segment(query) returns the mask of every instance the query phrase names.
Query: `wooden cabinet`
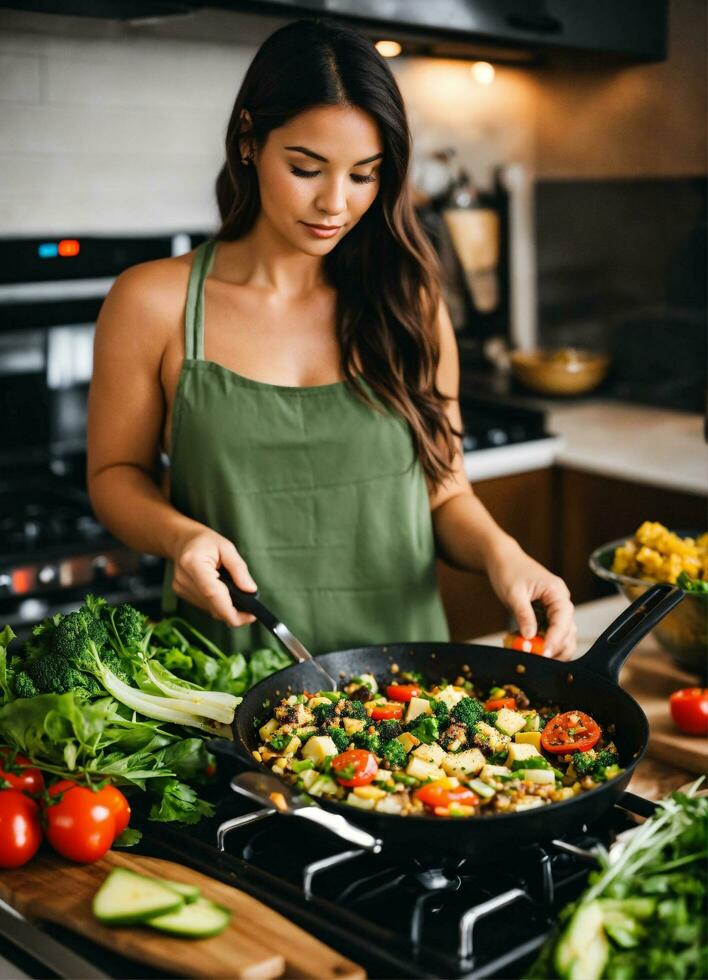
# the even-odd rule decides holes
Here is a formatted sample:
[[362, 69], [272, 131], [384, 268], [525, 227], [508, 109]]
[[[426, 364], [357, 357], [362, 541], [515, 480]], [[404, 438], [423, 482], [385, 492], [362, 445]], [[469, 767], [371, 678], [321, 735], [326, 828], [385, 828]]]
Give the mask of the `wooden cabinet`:
[[[475, 493], [501, 527], [517, 539], [526, 551], [543, 564], [549, 565], [552, 559], [553, 506], [555, 474], [551, 468], [479, 482], [473, 485]], [[507, 628], [509, 624], [509, 615], [494, 593], [485, 574], [459, 571], [440, 561], [437, 566], [440, 588], [453, 640], [460, 641]]]
[[[566, 581], [575, 605], [615, 592], [611, 585], [596, 578], [588, 567], [589, 556], [594, 549], [611, 540], [631, 535], [644, 520], [658, 521], [677, 530], [707, 530], [705, 496], [655, 487], [569, 469], [556, 467], [484, 481], [474, 485], [474, 491], [500, 526], [517, 539], [527, 552]], [[440, 589], [453, 641], [460, 641], [508, 628], [511, 618], [495, 595], [485, 574], [458, 571], [439, 561], [438, 566]]]

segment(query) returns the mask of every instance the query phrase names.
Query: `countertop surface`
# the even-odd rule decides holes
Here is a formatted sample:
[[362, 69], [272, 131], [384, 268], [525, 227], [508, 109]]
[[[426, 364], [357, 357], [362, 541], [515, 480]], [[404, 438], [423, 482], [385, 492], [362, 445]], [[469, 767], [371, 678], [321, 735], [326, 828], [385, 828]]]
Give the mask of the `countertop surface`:
[[[658, 799], [686, 784], [694, 782], [696, 778], [695, 774], [647, 756], [638, 764], [629, 786], [629, 790], [647, 798]], [[578, 658], [582, 656], [610, 623], [614, 620], [627, 605], [627, 601], [621, 596], [613, 596], [576, 606], [575, 620], [578, 628], [577, 653]], [[497, 633], [475, 638], [473, 642], [501, 646], [503, 634]], [[657, 648], [655, 641], [649, 636], [640, 644], [643, 650]]]
[[708, 455], [704, 438], [704, 421], [702, 415], [608, 400], [585, 399], [576, 401], [529, 399], [526, 403], [547, 411], [547, 428], [556, 438], [496, 449], [466, 453], [465, 458], [466, 473], [472, 482], [543, 468], [554, 464], [609, 477], [703, 495], [708, 488]]

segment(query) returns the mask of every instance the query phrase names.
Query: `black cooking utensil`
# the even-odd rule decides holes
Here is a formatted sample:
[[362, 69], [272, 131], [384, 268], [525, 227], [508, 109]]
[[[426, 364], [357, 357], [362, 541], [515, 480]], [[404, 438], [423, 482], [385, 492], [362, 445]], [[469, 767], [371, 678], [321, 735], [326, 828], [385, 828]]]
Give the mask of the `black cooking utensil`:
[[263, 604], [259, 597], [258, 591], [252, 592], [247, 592], [239, 588], [234, 582], [231, 576], [225, 568], [221, 568], [219, 572], [220, 579], [227, 587], [235, 607], [240, 611], [250, 613], [278, 639], [298, 663], [312, 663], [327, 681], [326, 689], [337, 690], [337, 682], [318, 661], [310, 653], [301, 641], [297, 639], [285, 624]]

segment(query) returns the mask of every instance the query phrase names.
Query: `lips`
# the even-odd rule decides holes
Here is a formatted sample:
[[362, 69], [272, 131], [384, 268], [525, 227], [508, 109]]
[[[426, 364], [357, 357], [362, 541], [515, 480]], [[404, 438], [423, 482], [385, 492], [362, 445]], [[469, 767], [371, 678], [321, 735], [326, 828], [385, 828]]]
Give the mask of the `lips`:
[[303, 222], [307, 227], [319, 230], [326, 231], [331, 231], [338, 230], [342, 226], [334, 225], [315, 224], [311, 223]]
[[301, 222], [311, 236], [322, 239], [331, 238], [335, 237], [343, 226], [335, 225], [312, 224], [305, 222]]

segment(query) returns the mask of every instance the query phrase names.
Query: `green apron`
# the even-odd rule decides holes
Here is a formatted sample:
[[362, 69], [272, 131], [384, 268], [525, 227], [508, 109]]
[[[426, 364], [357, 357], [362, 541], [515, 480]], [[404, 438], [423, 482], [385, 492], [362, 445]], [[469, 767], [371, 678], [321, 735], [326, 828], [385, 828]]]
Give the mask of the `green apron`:
[[[344, 382], [308, 387], [281, 386], [251, 380], [204, 358], [204, 283], [213, 263], [214, 241], [207, 241], [197, 248], [189, 280], [185, 319], [185, 356], [175, 396], [171, 445], [171, 501], [175, 508], [231, 540], [247, 563], [262, 598], [313, 654], [384, 642], [445, 641], [450, 635], [437, 589], [433, 532], [426, 485], [405, 420], [386, 409], [378, 412], [358, 399]], [[227, 652], [248, 651], [277, 643], [259, 623], [234, 629], [176, 597], [171, 587], [173, 563], [167, 562], [162, 605], [166, 614], [177, 611]]]

